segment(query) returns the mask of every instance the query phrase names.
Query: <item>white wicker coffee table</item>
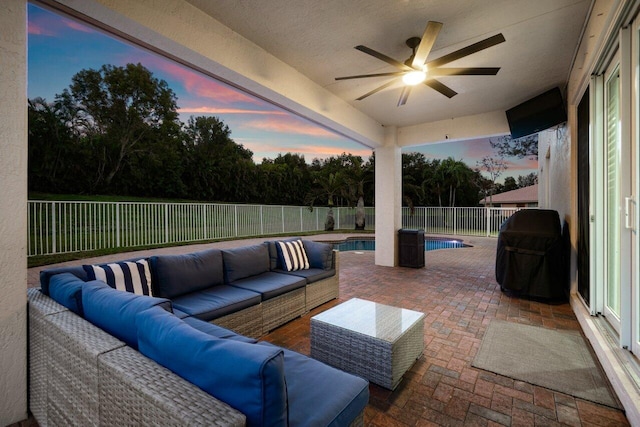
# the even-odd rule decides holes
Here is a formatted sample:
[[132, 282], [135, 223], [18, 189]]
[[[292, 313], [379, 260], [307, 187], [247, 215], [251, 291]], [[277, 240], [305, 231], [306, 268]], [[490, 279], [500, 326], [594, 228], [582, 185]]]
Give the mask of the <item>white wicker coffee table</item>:
[[389, 389], [395, 389], [405, 373], [422, 353], [424, 348], [424, 313], [390, 306], [355, 298], [330, 309], [311, 318], [311, 357], [338, 368], [365, 378], [372, 382]]

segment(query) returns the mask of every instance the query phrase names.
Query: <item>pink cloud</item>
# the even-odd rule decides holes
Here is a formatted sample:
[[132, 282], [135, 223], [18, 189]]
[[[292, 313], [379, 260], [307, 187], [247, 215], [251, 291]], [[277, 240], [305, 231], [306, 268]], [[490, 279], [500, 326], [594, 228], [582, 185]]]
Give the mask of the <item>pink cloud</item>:
[[89, 26], [83, 24], [74, 20], [48, 13], [44, 14], [36, 14], [30, 17], [28, 21], [28, 33], [32, 35], [39, 35], [51, 37], [55, 37], [59, 36], [69, 29], [86, 33], [95, 33], [95, 30]]
[[28, 34], [33, 35], [54, 36], [55, 36], [55, 33], [48, 28], [46, 28], [41, 25], [30, 20], [28, 23]]
[[465, 158], [475, 159], [482, 158], [486, 156], [490, 156], [494, 154], [493, 150], [489, 144], [489, 140], [485, 139], [478, 139], [480, 140], [464, 141], [464, 154], [463, 154]]
[[[238, 90], [229, 87], [217, 81], [213, 78], [198, 73], [170, 60], [154, 55], [149, 55], [144, 59], [145, 65], [158, 69], [175, 79], [181, 82], [187, 91], [192, 95], [200, 97], [213, 99], [220, 103], [231, 104], [237, 102], [242, 102], [254, 104], [259, 104], [258, 100]], [[140, 57], [132, 58], [127, 62], [140, 62]]]
[[330, 147], [319, 145], [301, 145], [295, 148], [265, 143], [253, 140], [244, 140], [240, 139], [235, 142], [242, 143], [244, 147], [249, 149], [254, 152], [254, 161], [261, 161], [263, 157], [270, 158], [275, 158], [279, 154], [284, 154], [288, 152], [297, 154], [304, 155], [307, 162], [311, 162], [315, 158], [324, 159], [333, 156], [338, 156], [345, 152], [363, 157], [365, 160], [372, 154], [372, 150], [366, 147], [354, 149], [347, 149], [339, 147]]
[[243, 114], [266, 115], [288, 115], [283, 111], [254, 110], [241, 109], [239, 108], [225, 108], [202, 106], [197, 107], [187, 107], [179, 108], [178, 112], [182, 114], [186, 113], [201, 114]]
[[95, 33], [95, 30], [87, 26], [72, 20], [64, 19], [61, 21], [63, 22], [65, 26], [74, 30], [87, 33]]
[[326, 129], [314, 124], [301, 122], [302, 121], [292, 120], [290, 116], [286, 116], [284, 120], [275, 119], [267, 120], [254, 120], [243, 123], [243, 128], [248, 128], [271, 132], [294, 134], [337, 139], [338, 135]]
[[509, 169], [519, 170], [522, 169], [532, 169], [537, 170], [539, 165], [538, 164], [538, 160], [526, 158], [522, 159], [511, 158], [513, 159], [506, 159], [505, 162]]

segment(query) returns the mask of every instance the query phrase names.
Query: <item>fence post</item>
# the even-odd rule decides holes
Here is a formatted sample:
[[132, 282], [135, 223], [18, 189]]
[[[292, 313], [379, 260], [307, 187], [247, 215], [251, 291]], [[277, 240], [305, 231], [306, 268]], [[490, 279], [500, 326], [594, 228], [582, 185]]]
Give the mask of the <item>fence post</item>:
[[318, 209], [316, 209], [316, 231], [319, 230], [319, 216]]
[[335, 228], [340, 229], [340, 207], [335, 208], [337, 209], [337, 221], [336, 219], [337, 227]]
[[300, 224], [301, 228], [300, 229], [302, 233], [304, 230], [303, 213], [302, 207], [300, 207]]
[[165, 216], [164, 220], [165, 230], [165, 243], [169, 243], [169, 205], [170, 204], [166, 203], [164, 204], [165, 208]]
[[115, 221], [116, 247], [120, 247], [121, 245], [121, 238], [120, 217], [120, 202], [116, 202], [115, 208], [116, 210]]
[[453, 207], [453, 217], [454, 227], [454, 231], [453, 235], [456, 236], [457, 234], [457, 209], [459, 208]]
[[260, 221], [261, 231], [261, 235], [264, 235], [264, 228], [263, 211], [263, 205], [260, 205]]
[[486, 224], [486, 237], [490, 237], [491, 219], [491, 209], [492, 208], [488, 207], [486, 209], [486, 219], [487, 217]]
[[236, 205], [234, 205], [234, 219], [235, 235], [237, 238], [238, 234], [238, 209], [237, 211], [238, 206]]
[[57, 244], [56, 225], [56, 201], [52, 202], [52, 228], [51, 226], [52, 232], [52, 252], [54, 255], [57, 251], [56, 250]]
[[208, 239], [208, 230], [207, 211], [207, 207], [206, 203], [201, 205], [202, 209], [202, 213], [203, 233], [203, 238], [204, 240]]

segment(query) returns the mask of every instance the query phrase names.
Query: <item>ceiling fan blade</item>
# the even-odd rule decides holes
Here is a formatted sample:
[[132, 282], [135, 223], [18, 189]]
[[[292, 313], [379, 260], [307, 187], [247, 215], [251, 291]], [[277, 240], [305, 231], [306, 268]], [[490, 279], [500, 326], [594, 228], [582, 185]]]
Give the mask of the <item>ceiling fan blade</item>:
[[372, 74], [368, 74], [358, 75], [339, 77], [335, 78], [335, 80], [346, 80], [350, 79], [367, 78], [372, 77], [393, 76], [399, 76], [407, 73], [404, 71], [399, 71], [397, 72], [378, 73]]
[[412, 64], [412, 68], [421, 69], [425, 62], [429, 54], [442, 27], [442, 23], [434, 21], [429, 21], [426, 27], [420, 43], [417, 49]]
[[465, 68], [440, 68], [430, 69], [427, 73], [431, 76], [440, 76], [463, 75], [496, 75], [500, 69], [500, 67], [469, 67]]
[[504, 37], [501, 33], [478, 42], [438, 58], [427, 63], [428, 68], [433, 68], [438, 67], [461, 58], [491, 47], [506, 41]]
[[365, 94], [356, 99], [358, 101], [362, 100], [369, 96], [374, 94], [390, 86], [395, 83], [395, 79], [394, 79]]
[[456, 92], [447, 86], [438, 81], [434, 79], [429, 79], [424, 82], [424, 84], [439, 92], [445, 96], [449, 98], [451, 98], [456, 95], [457, 95], [457, 92]]
[[411, 92], [411, 90], [413, 86], [404, 86], [401, 93], [397, 106], [399, 107], [405, 104]]
[[362, 45], [359, 45], [354, 48], [359, 50], [376, 58], [381, 60], [402, 70], [412, 71], [412, 68], [381, 53]]

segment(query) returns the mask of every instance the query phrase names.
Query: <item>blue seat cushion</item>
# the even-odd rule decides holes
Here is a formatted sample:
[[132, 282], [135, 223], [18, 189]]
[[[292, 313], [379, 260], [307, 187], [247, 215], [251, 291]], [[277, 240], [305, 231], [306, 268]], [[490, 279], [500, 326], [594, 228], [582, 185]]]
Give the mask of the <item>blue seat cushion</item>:
[[167, 299], [134, 294], [129, 292], [120, 291], [112, 288], [104, 282], [94, 281], [84, 283], [82, 293], [82, 304], [85, 318], [89, 321], [115, 337], [123, 341], [130, 346], [137, 349], [138, 340], [135, 325], [135, 314], [155, 306], [159, 306], [168, 312], [172, 312], [171, 301]]
[[191, 315], [178, 309], [175, 307], [173, 307], [173, 314], [177, 317], [181, 319], [187, 318], [191, 316]]
[[144, 354], [205, 391], [243, 413], [247, 418], [247, 426], [288, 426], [287, 411], [287, 390], [285, 380], [283, 350], [274, 346], [260, 346], [233, 340], [216, 338], [192, 327], [176, 317], [157, 309], [152, 309], [139, 314], [136, 319], [140, 352]]
[[232, 283], [232, 286], [251, 291], [261, 293], [263, 301], [267, 300], [296, 289], [306, 286], [306, 280], [302, 277], [272, 272], [266, 272], [259, 275], [246, 278]]
[[211, 249], [187, 254], [152, 256], [150, 260], [153, 277], [155, 295], [172, 299], [178, 296], [201, 290], [223, 283], [224, 277], [222, 254], [219, 249]]
[[261, 300], [261, 295], [255, 292], [227, 285], [219, 285], [208, 289], [195, 292], [172, 299], [173, 307], [190, 315], [206, 321], [210, 321], [255, 305], [260, 304]]
[[82, 300], [82, 287], [86, 282], [80, 279], [72, 273], [60, 273], [50, 277], [49, 284], [49, 296], [57, 302], [77, 314], [83, 317]]
[[303, 244], [309, 261], [310, 268], [314, 268], [326, 270], [334, 269], [333, 262], [333, 247], [329, 244], [307, 240], [303, 240]]
[[269, 271], [270, 264], [268, 247], [266, 243], [224, 250], [222, 252], [224, 264], [225, 276], [225, 282], [229, 284], [241, 279], [261, 274]]
[[223, 339], [228, 339], [240, 341], [248, 343], [256, 343], [257, 340], [243, 336], [225, 328], [193, 317], [183, 318], [184, 322], [198, 330], [211, 336]]
[[311, 268], [306, 270], [290, 271], [290, 272], [282, 270], [276, 270], [277, 273], [286, 274], [304, 278], [308, 284], [316, 282], [335, 275], [335, 270], [331, 269], [327, 270], [315, 268]]
[[[293, 351], [283, 349], [284, 355], [285, 378], [287, 386], [289, 409], [289, 426], [330, 426], [334, 427], [347, 426], [362, 412], [368, 403], [369, 397], [368, 381], [356, 376], [337, 369], [311, 358]], [[271, 343], [261, 342], [255, 346], [275, 347]]]

